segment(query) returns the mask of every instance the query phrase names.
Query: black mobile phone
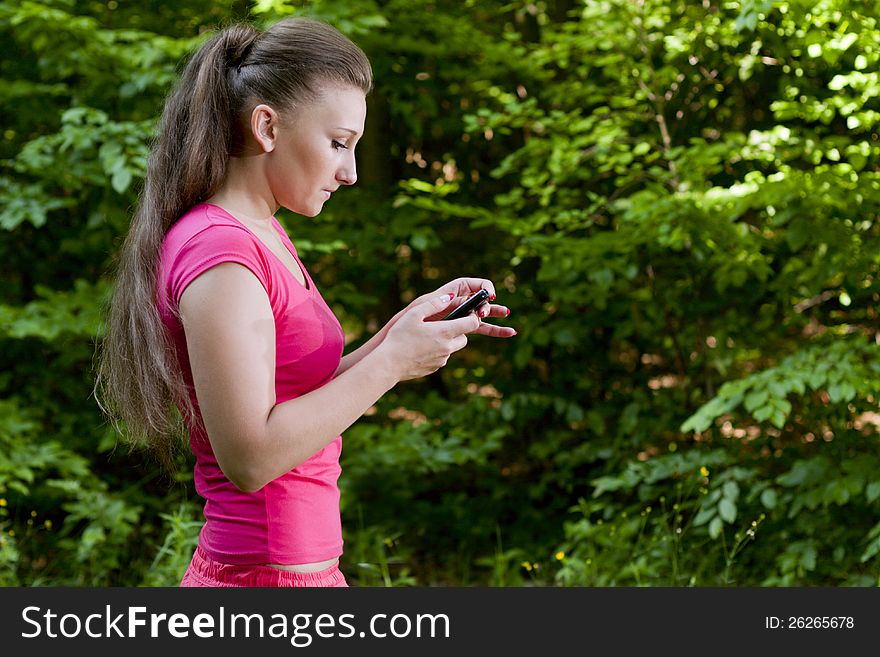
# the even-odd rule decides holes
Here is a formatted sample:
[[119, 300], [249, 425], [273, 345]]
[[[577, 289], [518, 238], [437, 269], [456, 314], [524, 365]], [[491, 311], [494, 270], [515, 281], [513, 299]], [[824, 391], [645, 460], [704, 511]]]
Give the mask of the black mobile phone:
[[446, 316], [442, 320], [448, 320], [457, 319], [465, 316], [470, 312], [475, 310], [488, 300], [489, 296], [489, 292], [485, 289], [481, 289], [472, 295]]

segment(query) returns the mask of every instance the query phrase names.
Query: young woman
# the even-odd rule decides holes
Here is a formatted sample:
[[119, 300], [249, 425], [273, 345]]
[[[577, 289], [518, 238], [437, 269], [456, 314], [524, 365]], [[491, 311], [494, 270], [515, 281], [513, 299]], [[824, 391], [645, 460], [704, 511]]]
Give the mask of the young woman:
[[196, 458], [195, 489], [206, 500], [198, 547], [180, 586], [346, 586], [338, 565], [342, 542], [337, 484], [342, 433], [397, 382], [427, 375], [444, 366], [452, 353], [465, 347], [469, 332], [500, 338], [516, 335], [512, 328], [482, 323], [483, 316], [509, 316], [509, 309], [491, 302], [462, 319], [439, 321], [464, 298], [484, 287], [496, 298], [491, 280], [461, 277], [413, 301], [359, 349], [343, 357], [344, 333], [274, 214], [282, 207], [306, 217], [316, 216], [335, 191], [356, 181], [355, 147], [364, 130], [365, 98], [372, 85], [370, 64], [361, 50], [334, 28], [312, 19], [287, 19], [262, 32], [249, 25], [234, 25], [215, 35], [196, 52], [167, 101], [148, 164], [144, 189], [122, 250], [96, 387], [102, 408], [135, 438], [149, 443], [168, 464], [178, 434], [172, 408], [178, 408]]

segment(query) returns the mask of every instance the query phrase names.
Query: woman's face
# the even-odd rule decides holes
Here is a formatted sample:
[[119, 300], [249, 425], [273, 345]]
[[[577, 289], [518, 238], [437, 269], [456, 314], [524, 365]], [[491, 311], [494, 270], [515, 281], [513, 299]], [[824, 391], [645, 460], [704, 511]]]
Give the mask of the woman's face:
[[299, 108], [293, 116], [286, 117], [278, 129], [278, 138], [268, 160], [267, 175], [270, 187], [278, 205], [305, 216], [317, 216], [330, 196], [341, 185], [350, 185], [356, 182], [355, 146], [363, 133], [366, 114], [365, 94], [359, 89], [352, 87], [328, 86], [317, 101]]

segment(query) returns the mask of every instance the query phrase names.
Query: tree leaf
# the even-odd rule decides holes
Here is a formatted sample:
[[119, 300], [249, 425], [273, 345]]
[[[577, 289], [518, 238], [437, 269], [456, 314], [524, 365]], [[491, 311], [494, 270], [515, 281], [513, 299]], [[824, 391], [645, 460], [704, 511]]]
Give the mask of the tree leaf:
[[724, 498], [719, 502], [718, 509], [720, 517], [727, 523], [731, 524], [735, 521], [737, 514], [737, 507], [735, 503], [728, 498]]
[[771, 510], [775, 508], [778, 502], [778, 496], [775, 490], [771, 488], [767, 488], [762, 492], [761, 497], [761, 502], [766, 508]]

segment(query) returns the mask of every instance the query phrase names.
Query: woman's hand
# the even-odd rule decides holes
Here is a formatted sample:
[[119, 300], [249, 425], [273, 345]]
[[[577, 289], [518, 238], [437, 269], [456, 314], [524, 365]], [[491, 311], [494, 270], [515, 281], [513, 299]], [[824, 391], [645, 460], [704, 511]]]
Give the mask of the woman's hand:
[[[445, 304], [442, 310], [430, 313], [421, 321], [432, 322], [440, 320], [472, 294], [485, 287], [490, 293], [490, 301], [495, 298], [495, 288], [490, 280], [478, 278], [458, 278], [429, 293], [422, 295], [414, 300], [390, 319], [377, 334], [356, 350], [344, 356], [334, 376], [338, 376], [358, 362], [382, 344], [391, 330], [404, 315], [414, 308], [441, 297], [453, 296], [452, 300]], [[472, 332], [487, 336], [507, 338], [515, 336], [517, 332], [512, 328], [480, 322]], [[507, 317], [510, 313], [509, 308], [498, 304], [484, 303], [476, 315], [471, 314], [471, 320], [476, 316], [481, 320], [486, 317]]]
[[384, 353], [398, 381], [403, 381], [423, 377], [436, 371], [446, 364], [451, 354], [467, 345], [466, 333], [475, 332], [481, 327], [481, 320], [473, 314], [459, 319], [440, 322], [427, 321], [428, 317], [447, 314], [451, 310], [452, 292], [439, 296], [434, 296], [418, 303], [414, 302], [398, 315], [378, 349]]
[[[494, 283], [487, 279], [462, 277], [449, 282], [434, 291], [421, 296], [414, 300], [409, 307], [422, 303], [428, 299], [446, 294], [454, 294], [453, 299], [446, 311], [427, 316], [424, 321], [435, 321], [440, 320], [453, 309], [465, 301], [470, 295], [484, 288], [490, 292], [489, 303], [482, 304], [477, 313], [481, 320], [490, 317], [506, 317], [510, 315], [510, 309], [504, 305], [490, 303], [496, 298]], [[482, 323], [474, 332], [491, 337], [509, 338], [517, 334], [513, 328]]]

